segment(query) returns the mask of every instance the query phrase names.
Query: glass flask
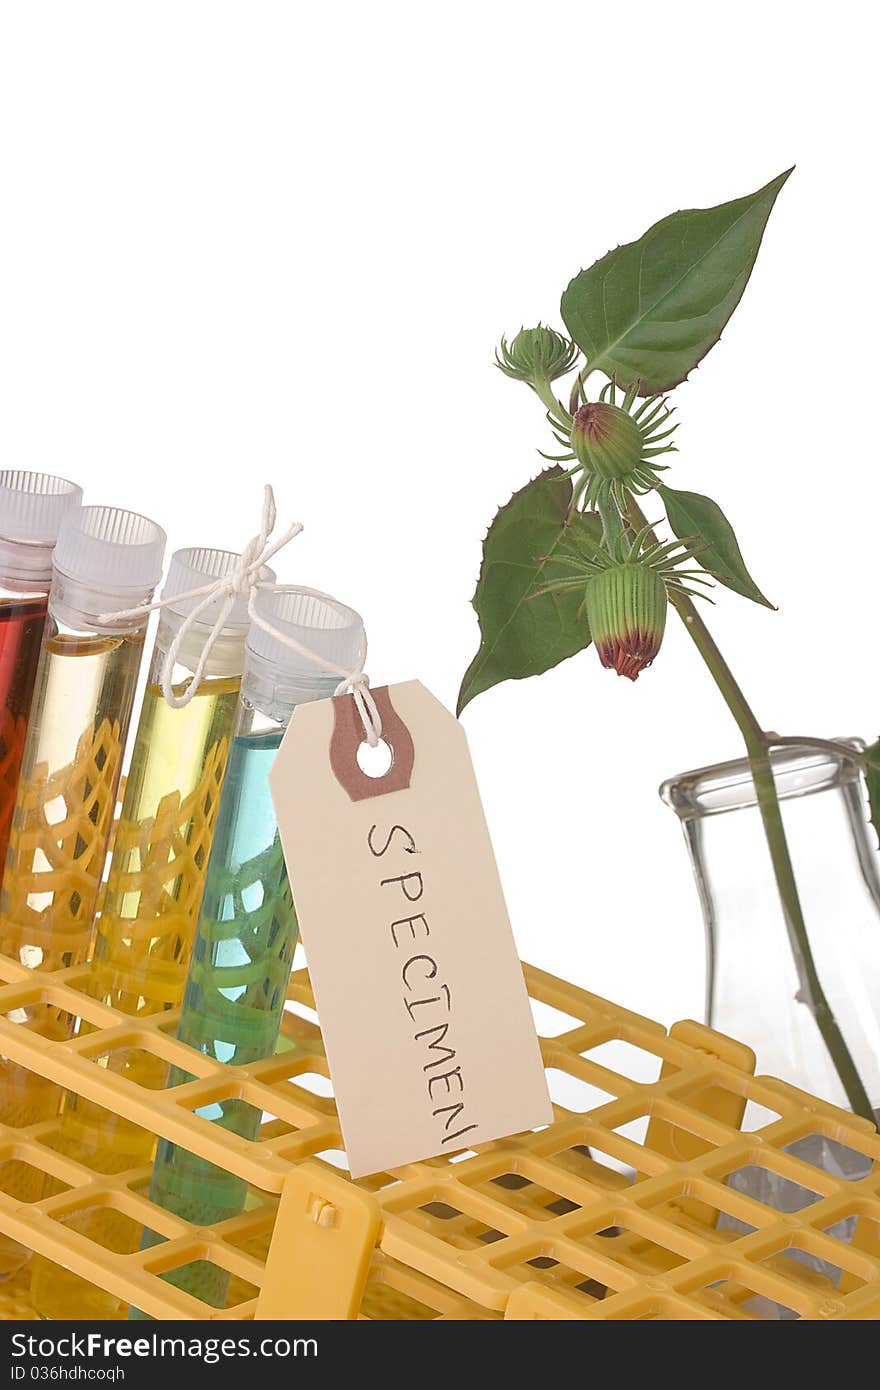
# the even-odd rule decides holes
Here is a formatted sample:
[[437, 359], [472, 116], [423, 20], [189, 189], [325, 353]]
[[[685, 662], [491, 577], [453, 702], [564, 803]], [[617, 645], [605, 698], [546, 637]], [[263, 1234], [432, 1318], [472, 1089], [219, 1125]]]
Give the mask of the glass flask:
[[[661, 796], [680, 818], [694, 874], [706, 931], [706, 1021], [713, 1027], [752, 1046], [758, 1074], [770, 1074], [847, 1109], [845, 1092], [812, 1014], [801, 995], [796, 967], [764, 834], [748, 760], [742, 759], [692, 771], [663, 783]], [[880, 1103], [880, 858], [869, 819], [866, 790], [858, 757], [865, 745], [855, 739], [836, 741], [836, 748], [809, 745], [774, 749], [771, 762], [805, 921], [818, 977], [876, 1114]], [[817, 1199], [815, 1193], [754, 1163], [729, 1176], [728, 1183], [778, 1211], [797, 1212]], [[865, 1176], [871, 1164], [862, 1154], [816, 1132], [787, 1146], [788, 1151], [812, 1165], [853, 1182]], [[800, 1251], [799, 1260], [837, 1285], [840, 1270]], [[759, 1299], [761, 1316], [786, 1320], [796, 1316], [791, 1310]], [[853, 1218], [835, 1226], [831, 1233], [846, 1242], [852, 1238]], [[721, 1225], [739, 1226], [731, 1218], [722, 1218]]]
[[[747, 759], [689, 772], [662, 785], [661, 796], [680, 818], [693, 868], [706, 929], [706, 1022], [750, 1045], [757, 1054], [757, 1068], [846, 1108], [845, 1093], [808, 1005], [803, 1001]], [[806, 925], [820, 981], [875, 1110], [880, 1102], [880, 864], [858, 757], [863, 745], [847, 739], [836, 752], [826, 747], [781, 748], [773, 752], [771, 761]]]

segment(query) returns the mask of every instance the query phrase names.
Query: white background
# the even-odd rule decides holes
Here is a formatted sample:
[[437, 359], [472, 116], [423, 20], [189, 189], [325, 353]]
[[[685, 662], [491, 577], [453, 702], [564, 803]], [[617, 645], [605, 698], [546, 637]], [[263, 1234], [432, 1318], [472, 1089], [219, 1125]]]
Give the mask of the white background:
[[[558, 295], [575, 271], [677, 207], [710, 205], [751, 191], [794, 162], [799, 167], [781, 195], [746, 297], [720, 344], [677, 396], [682, 422], [673, 483], [716, 495], [735, 524], [749, 567], [781, 611], [774, 615], [724, 592], [710, 621], [766, 725], [792, 733], [878, 732], [876, 625], [876, 36], [867, 4], [736, 4], [457, 3], [408, 4], [43, 3], [0, 5], [0, 453], [4, 465], [59, 471], [83, 482], [90, 501], [115, 502], [156, 516], [172, 544], [240, 545], [256, 528], [262, 481], [274, 481], [282, 515], [306, 522], [283, 577], [330, 589], [366, 615], [374, 681], [419, 677], [450, 704], [478, 640], [471, 599], [484, 531], [497, 507], [538, 468], [547, 437], [535, 399], [490, 366], [496, 339], [540, 318], [558, 324]], [[659, 661], [634, 687], [601, 670], [591, 651], [539, 679], [503, 686], [481, 697], [464, 715], [522, 956], [665, 1021], [702, 1009], [702, 927], [678, 826], [656, 795], [663, 776], [738, 753], [737, 735], [685, 635], [672, 623]]]

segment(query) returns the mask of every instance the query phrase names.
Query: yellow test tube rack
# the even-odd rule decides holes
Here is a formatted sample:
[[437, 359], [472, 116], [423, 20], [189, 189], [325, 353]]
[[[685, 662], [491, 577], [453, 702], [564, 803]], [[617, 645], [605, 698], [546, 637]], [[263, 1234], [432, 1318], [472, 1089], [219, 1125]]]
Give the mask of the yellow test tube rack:
[[[37, 974], [0, 957], [0, 1050], [21, 1066], [246, 1179], [251, 1195], [246, 1212], [211, 1229], [191, 1226], [148, 1201], [149, 1167], [103, 1175], [52, 1147], [58, 1121], [0, 1128], [0, 1232], [158, 1319], [673, 1319], [756, 1320], [783, 1315], [804, 1319], [851, 1320], [880, 1318], [880, 1137], [869, 1123], [770, 1077], [754, 1077], [750, 1049], [692, 1021], [670, 1030], [535, 969], [524, 967], [552, 1092], [563, 1096], [550, 1127], [357, 1182], [350, 1180], [308, 976], [301, 968], [292, 977], [281, 1047], [273, 1058], [240, 1069], [219, 1065], [176, 1040], [173, 1011], [137, 1020], [83, 994], [84, 966]], [[103, 1229], [81, 1219], [84, 1211], [103, 1206], [163, 1238], [149, 1248], [119, 1255], [82, 1232]], [[226, 1308], [212, 1308], [160, 1277], [195, 1261], [210, 1261], [231, 1273]], [[241, 1139], [193, 1112], [233, 1093], [262, 1108], [265, 1117], [257, 1142]], [[175, 1065], [195, 1079], [169, 1090], [150, 1089], [112, 1068], [119, 1049], [139, 1049], [159, 1062], [144, 1077]], [[87, 1021], [89, 1029], [68, 1038], [43, 1037], [13, 1020], [39, 1002]], [[50, 1176], [50, 1195], [28, 1201], [3, 1193], [3, 1166], [24, 1163]], [[849, 1178], [788, 1151], [810, 1135], [858, 1161]], [[0, 1284], [0, 1316], [30, 1318], [27, 1267]], [[773, 1203], [740, 1191], [730, 1176], [758, 1168], [772, 1176]]]

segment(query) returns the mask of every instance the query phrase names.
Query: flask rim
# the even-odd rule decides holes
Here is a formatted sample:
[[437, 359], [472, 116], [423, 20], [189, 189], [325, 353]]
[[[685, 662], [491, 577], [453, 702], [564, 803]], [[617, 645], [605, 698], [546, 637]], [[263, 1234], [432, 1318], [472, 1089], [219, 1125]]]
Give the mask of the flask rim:
[[[694, 769], [664, 781], [659, 788], [660, 798], [683, 820], [697, 820], [713, 815], [756, 807], [757, 798], [749, 760], [745, 757]], [[797, 799], [860, 781], [861, 769], [858, 755], [867, 747], [861, 738], [847, 737], [833, 740], [841, 745], [841, 753], [835, 754], [826, 747], [817, 748], [780, 746], [771, 750], [769, 756], [780, 801]], [[846, 748], [851, 749], [854, 756], [847, 757]]]

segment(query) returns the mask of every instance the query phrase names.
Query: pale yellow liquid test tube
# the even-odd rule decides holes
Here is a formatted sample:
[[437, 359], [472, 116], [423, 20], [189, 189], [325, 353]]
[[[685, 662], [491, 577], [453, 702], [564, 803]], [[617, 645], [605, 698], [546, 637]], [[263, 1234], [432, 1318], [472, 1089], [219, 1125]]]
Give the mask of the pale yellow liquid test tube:
[[[57, 970], [87, 959], [113, 820], [124, 751], [143, 649], [147, 619], [107, 620], [103, 615], [149, 602], [161, 573], [166, 535], [155, 523], [137, 514], [103, 506], [70, 510], [61, 524], [53, 557], [53, 575], [0, 897], [0, 950], [35, 971]], [[61, 1101], [60, 1088], [0, 1057], [0, 1119], [18, 1128], [53, 1118]], [[13, 1022], [56, 1040], [70, 1036], [76, 1020], [46, 1003], [36, 1003], [7, 1016]], [[42, 1191], [43, 1175], [27, 1165], [13, 1161], [0, 1165], [0, 1188], [23, 1201], [34, 1200]], [[0, 1275], [10, 1273], [27, 1261], [30, 1252], [11, 1239], [0, 1237]]]
[[[201, 898], [220, 794], [240, 703], [239, 691], [248, 621], [246, 598], [239, 596], [210, 652], [203, 679], [189, 703], [176, 709], [165, 700], [160, 684], [168, 650], [198, 600], [187, 598], [163, 608], [151, 664], [85, 990], [95, 998], [136, 1018], [153, 1014], [180, 1004]], [[68, 1093], [55, 1147], [100, 1173], [118, 1173], [151, 1163], [155, 1136], [93, 1103]], [[124, 1317], [128, 1309], [108, 1294], [66, 1270], [38, 1258], [34, 1261], [31, 1296], [34, 1309], [43, 1317], [55, 1319], [110, 1319]], [[230, 574], [240, 557], [222, 550], [188, 549], [174, 554], [162, 595], [168, 600]], [[107, 1208], [87, 1208], [66, 1218], [66, 1224], [120, 1254], [138, 1249], [142, 1229], [124, 1215]], [[185, 632], [172, 675], [175, 697], [186, 690], [219, 610], [219, 599]], [[100, 1062], [150, 1089], [164, 1086], [167, 1072], [161, 1060], [139, 1049], [119, 1049]], [[260, 578], [267, 582], [275, 577], [265, 568]]]

